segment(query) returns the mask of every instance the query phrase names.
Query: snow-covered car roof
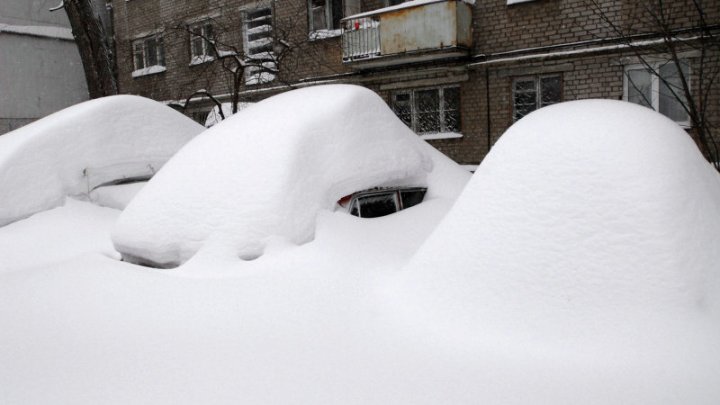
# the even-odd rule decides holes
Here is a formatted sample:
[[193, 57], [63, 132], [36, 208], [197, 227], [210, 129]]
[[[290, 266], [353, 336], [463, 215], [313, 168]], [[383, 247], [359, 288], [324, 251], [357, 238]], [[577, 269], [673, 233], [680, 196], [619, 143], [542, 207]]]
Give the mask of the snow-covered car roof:
[[305, 243], [313, 238], [316, 216], [320, 210], [333, 208], [339, 199], [354, 192], [378, 186], [399, 185], [427, 186], [429, 195], [457, 195], [469, 176], [465, 171], [425, 143], [399, 120], [380, 97], [366, 88], [348, 85], [329, 85], [290, 91], [255, 104], [208, 130], [184, 147], [137, 196], [122, 214], [113, 233], [114, 246], [128, 260], [168, 267], [184, 263], [203, 246], [210, 243], [223, 245], [237, 257], [258, 257], [262, 252], [265, 239], [271, 236], [283, 237], [293, 243]]
[[[691, 138], [678, 124], [651, 109], [625, 102], [608, 100], [581, 100], [543, 108], [518, 121], [498, 141], [454, 205], [407, 266], [397, 291], [414, 314], [422, 314], [423, 323], [442, 331], [451, 329], [458, 345], [482, 335], [516, 347], [534, 347], [552, 353], [570, 353], [573, 360], [587, 355], [599, 359], [606, 353], [633, 353], [629, 358], [617, 354], [609, 361], [642, 375], [651, 371], [636, 354], [645, 350], [661, 352], [673, 358], [673, 377], [655, 374], [652, 378], [657, 387], [665, 377], [683, 388], [682, 398], [692, 394], [696, 383], [709, 387], [717, 377], [718, 351], [709, 356], [706, 332], [720, 325], [720, 176], [701, 154]], [[677, 349], [678, 341], [700, 349], [691, 355]], [[574, 367], [571, 360], [562, 366], [556, 358], [557, 367]]]
[[88, 195], [96, 186], [126, 179], [149, 178], [183, 145], [205, 128], [185, 116], [160, 103], [139, 96], [121, 95], [91, 100], [67, 108], [0, 137], [0, 226], [48, 209], [61, 205], [66, 196]]

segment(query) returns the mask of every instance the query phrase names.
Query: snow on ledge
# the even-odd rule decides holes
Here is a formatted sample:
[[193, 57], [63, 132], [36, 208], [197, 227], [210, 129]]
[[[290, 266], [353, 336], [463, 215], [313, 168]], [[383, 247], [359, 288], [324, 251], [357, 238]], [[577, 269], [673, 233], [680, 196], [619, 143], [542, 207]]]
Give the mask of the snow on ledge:
[[[412, 0], [403, 3], [366, 12], [360, 13], [343, 18], [342, 20], [349, 20], [361, 18], [381, 14], [388, 12], [410, 8], [422, 6], [430, 4], [443, 2], [452, 0]], [[470, 5], [475, 5], [475, 0], [457, 0]], [[533, 1], [531, 0], [523, 0], [526, 1]]]
[[319, 30], [313, 31], [309, 33], [309, 41], [320, 40], [330, 38], [337, 37], [342, 35], [342, 29], [335, 29], [331, 30], [327, 29], [322, 29], [324, 30]]
[[189, 66], [193, 66], [213, 61], [215, 59], [213, 56], [209, 55], [199, 55], [197, 56], [193, 56], [190, 61]]
[[439, 133], [434, 133], [420, 134], [420, 138], [424, 140], [430, 140], [451, 139], [461, 138], [463, 137], [462, 133], [452, 132], [441, 132]]
[[155, 65], [153, 66], [147, 67], [142, 69], [134, 70], [132, 73], [132, 77], [134, 78], [143, 76], [148, 75], [161, 73], [166, 71], [167, 70], [165, 66]]
[[42, 37], [73, 41], [74, 39], [71, 29], [63, 27], [53, 26], [25, 26], [4, 24], [0, 24], [0, 33], [6, 33]]

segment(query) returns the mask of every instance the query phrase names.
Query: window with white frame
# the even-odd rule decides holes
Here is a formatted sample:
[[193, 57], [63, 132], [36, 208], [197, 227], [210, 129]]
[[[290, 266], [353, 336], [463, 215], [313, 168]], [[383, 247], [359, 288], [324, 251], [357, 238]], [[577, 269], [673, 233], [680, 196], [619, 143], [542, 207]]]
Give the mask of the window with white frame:
[[546, 75], [542, 76], [530, 76], [515, 78], [513, 81], [513, 120], [516, 121], [535, 110], [561, 101], [562, 94], [561, 87], [561, 79], [560, 75]]
[[190, 35], [191, 65], [198, 64], [214, 60], [213, 53], [213, 45], [211, 41], [213, 40], [213, 27], [210, 20], [206, 20], [189, 26]]
[[266, 83], [275, 79], [275, 74], [277, 67], [273, 46], [274, 42], [272, 20], [272, 11], [271, 7], [267, 6], [244, 11], [244, 24], [243, 28], [245, 54], [248, 64], [245, 70], [245, 83], [248, 85]]
[[343, 17], [360, 13], [360, 0], [308, 0], [308, 24], [311, 34], [311, 38], [321, 38], [325, 36], [329, 36], [340, 35], [341, 26], [340, 21]]
[[427, 88], [399, 91], [392, 94], [391, 101], [392, 107], [397, 116], [410, 128], [417, 134], [460, 133], [460, 92], [458, 86]]
[[649, 107], [665, 115], [681, 125], [686, 126], [690, 125], [688, 113], [685, 108], [686, 104], [686, 98], [683, 83], [683, 77], [689, 87], [689, 64], [685, 61], [680, 62], [680, 69], [672, 60], [644, 65], [640, 64], [625, 66], [624, 89], [624, 100]]
[[157, 35], [150, 36], [135, 40], [132, 43], [134, 70], [131, 76], [135, 77], [162, 72], [166, 71], [165, 64], [164, 49], [162, 36]]

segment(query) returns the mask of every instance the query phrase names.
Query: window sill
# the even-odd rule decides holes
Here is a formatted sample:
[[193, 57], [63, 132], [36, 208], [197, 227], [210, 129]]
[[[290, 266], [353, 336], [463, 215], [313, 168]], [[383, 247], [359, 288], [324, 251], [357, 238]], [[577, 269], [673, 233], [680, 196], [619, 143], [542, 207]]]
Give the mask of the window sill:
[[214, 61], [215, 57], [208, 55], [200, 55], [198, 56], [193, 56], [190, 61], [189, 66], [193, 66], [202, 64]]
[[536, 0], [507, 0], [507, 4], [508, 6], [510, 5], [524, 3], [535, 1]]
[[313, 31], [309, 33], [309, 41], [313, 41], [331, 38], [338, 37], [342, 35], [342, 29], [335, 29], [331, 30], [325, 29], [321, 30]]
[[452, 139], [462, 138], [464, 136], [460, 133], [454, 132], [443, 132], [441, 133], [431, 133], [423, 134], [419, 135], [421, 139], [426, 140]]
[[219, 50], [218, 53], [218, 58], [222, 58], [226, 57], [237, 56], [237, 52], [232, 50]]
[[135, 78], [164, 72], [167, 70], [165, 66], [155, 65], [156, 66], [152, 66], [141, 69], [135, 70], [132, 73], [132, 77]]

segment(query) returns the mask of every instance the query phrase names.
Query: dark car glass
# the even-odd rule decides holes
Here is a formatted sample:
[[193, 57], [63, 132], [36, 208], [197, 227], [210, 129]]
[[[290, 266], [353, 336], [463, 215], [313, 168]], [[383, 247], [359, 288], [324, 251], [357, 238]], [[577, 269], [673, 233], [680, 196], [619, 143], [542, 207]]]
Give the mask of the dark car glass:
[[417, 189], [415, 190], [401, 191], [401, 197], [402, 205], [403, 209], [409, 208], [422, 202], [426, 191], [425, 189]]
[[358, 199], [360, 210], [360, 217], [365, 218], [375, 218], [395, 213], [398, 209], [394, 191], [383, 194], [378, 194], [362, 197]]

